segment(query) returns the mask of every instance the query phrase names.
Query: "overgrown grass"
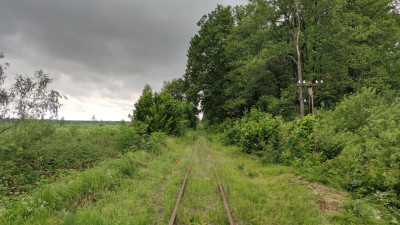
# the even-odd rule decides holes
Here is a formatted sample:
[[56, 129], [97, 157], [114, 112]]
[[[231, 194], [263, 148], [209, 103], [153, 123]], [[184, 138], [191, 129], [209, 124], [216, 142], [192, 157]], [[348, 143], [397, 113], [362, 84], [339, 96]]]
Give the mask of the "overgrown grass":
[[165, 212], [154, 207], [161, 204], [158, 189], [166, 183], [171, 173], [179, 173], [178, 177], [181, 177], [181, 169], [188, 163], [182, 155], [185, 155], [185, 146], [192, 141], [193, 137], [187, 137], [180, 140], [170, 139], [167, 146], [156, 153], [151, 153], [140, 151], [126, 154], [117, 159], [106, 161], [93, 168], [86, 171], [74, 174], [52, 184], [47, 185], [31, 193], [22, 195], [11, 205], [6, 209], [0, 209], [0, 224], [129, 224], [148, 224], [152, 221], [161, 220], [165, 216], [154, 212]]
[[[90, 168], [100, 161], [106, 159], [116, 157], [119, 153], [114, 147], [114, 140], [118, 130], [115, 126], [100, 126], [82, 127], [78, 124], [67, 126], [60, 126], [50, 121], [42, 121], [33, 120], [24, 122], [15, 128], [3, 133], [0, 137], [0, 194], [3, 196], [15, 196], [39, 186], [45, 185], [53, 181], [60, 176], [64, 176], [74, 170], [80, 171]], [[10, 199], [0, 199], [0, 205], [6, 203]]]
[[[213, 157], [218, 166], [218, 171], [223, 181], [234, 220], [238, 224], [385, 224], [389, 223], [375, 214], [378, 209], [365, 202], [357, 202], [351, 199], [350, 195], [345, 192], [326, 187], [320, 184], [306, 181], [296, 176], [293, 168], [280, 165], [272, 164], [267, 165], [262, 163], [260, 159], [244, 154], [239, 148], [231, 146], [230, 147], [224, 146], [217, 142], [212, 142], [211, 146]], [[356, 209], [360, 214], [355, 214]]]

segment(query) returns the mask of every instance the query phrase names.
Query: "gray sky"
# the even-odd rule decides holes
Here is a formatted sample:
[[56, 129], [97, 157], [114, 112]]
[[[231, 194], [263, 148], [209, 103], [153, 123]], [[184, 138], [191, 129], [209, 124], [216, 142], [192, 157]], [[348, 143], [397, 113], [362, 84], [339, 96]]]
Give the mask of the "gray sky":
[[67, 96], [69, 100], [63, 100], [59, 116], [63, 116], [67, 120], [90, 120], [93, 114], [99, 120], [126, 120], [146, 83], [151, 85], [156, 92], [161, 88], [163, 81], [182, 76], [185, 72], [186, 54], [190, 43], [190, 39], [199, 29], [196, 24], [203, 15], [212, 11], [218, 4], [229, 5], [247, 4], [247, 0], [101, 0], [0, 0], [0, 52], [4, 52], [6, 57], [3, 61], [8, 61], [11, 65], [6, 73], [10, 79], [16, 74], [33, 75], [34, 71], [41, 69], [50, 74], [55, 80], [52, 88]]

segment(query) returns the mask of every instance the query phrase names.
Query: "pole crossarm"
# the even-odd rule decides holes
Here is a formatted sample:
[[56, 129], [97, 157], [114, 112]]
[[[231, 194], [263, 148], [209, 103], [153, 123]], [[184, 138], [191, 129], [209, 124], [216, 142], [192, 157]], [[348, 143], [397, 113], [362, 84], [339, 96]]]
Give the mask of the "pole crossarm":
[[315, 83], [297, 83], [296, 85], [299, 87], [317, 87], [324, 86], [323, 82], [322, 84], [318, 83], [319, 84]]

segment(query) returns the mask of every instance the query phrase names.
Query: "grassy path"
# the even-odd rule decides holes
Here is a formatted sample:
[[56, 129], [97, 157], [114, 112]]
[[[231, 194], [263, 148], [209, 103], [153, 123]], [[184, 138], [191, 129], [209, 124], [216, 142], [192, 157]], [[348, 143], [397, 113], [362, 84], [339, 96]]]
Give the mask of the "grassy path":
[[314, 195], [307, 186], [294, 182], [295, 177], [289, 168], [277, 165], [269, 166], [264, 165], [255, 160], [253, 160], [247, 155], [243, 155], [238, 151], [217, 145], [212, 145], [211, 148], [214, 155], [214, 159], [218, 166], [218, 172], [225, 187], [233, 218], [237, 224], [329, 224], [329, 217], [320, 212], [320, 207], [317, 202], [318, 196]]
[[218, 188], [218, 184], [214, 174], [213, 168], [214, 164], [213, 156], [210, 151], [209, 151], [204, 137], [202, 136], [198, 140], [192, 155], [191, 166], [191, 173], [190, 173], [186, 189], [183, 199], [179, 206], [176, 224], [227, 224], [228, 222], [224, 209], [223, 203]]
[[[236, 224], [327, 224], [336, 223], [333, 216], [339, 209], [345, 198], [344, 194], [321, 185], [309, 183], [295, 176], [290, 168], [276, 165], [267, 166], [242, 153], [235, 148], [222, 146], [217, 143], [208, 143], [204, 137], [199, 137], [191, 161], [191, 172], [183, 199], [179, 207], [177, 219], [177, 224], [228, 224], [227, 218], [219, 191], [217, 181], [213, 171], [215, 165], [226, 191], [233, 218]], [[323, 208], [330, 204], [335, 205], [324, 212]], [[319, 191], [314, 192], [311, 186]], [[330, 202], [323, 200], [328, 198]]]

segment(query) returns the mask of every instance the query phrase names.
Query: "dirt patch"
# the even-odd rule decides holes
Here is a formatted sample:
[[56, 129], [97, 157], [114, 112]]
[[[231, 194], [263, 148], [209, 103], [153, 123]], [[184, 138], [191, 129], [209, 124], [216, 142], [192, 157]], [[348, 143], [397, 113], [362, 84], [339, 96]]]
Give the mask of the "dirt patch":
[[343, 203], [346, 198], [346, 194], [345, 193], [335, 189], [327, 187], [321, 184], [313, 182], [308, 181], [303, 178], [299, 177], [294, 177], [291, 181], [298, 184], [299, 183], [305, 186], [311, 190], [313, 194], [318, 196], [316, 203], [320, 205], [320, 211], [323, 213], [327, 214], [331, 214], [336, 212], [340, 209], [343, 204]]
[[96, 193], [91, 193], [78, 197], [74, 202], [73, 207], [75, 207], [84, 208], [89, 206], [97, 202], [99, 197], [101, 197]]

